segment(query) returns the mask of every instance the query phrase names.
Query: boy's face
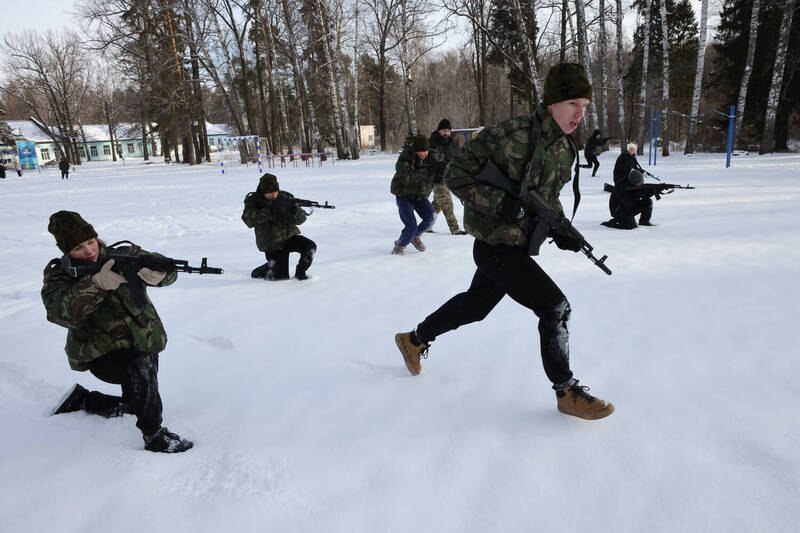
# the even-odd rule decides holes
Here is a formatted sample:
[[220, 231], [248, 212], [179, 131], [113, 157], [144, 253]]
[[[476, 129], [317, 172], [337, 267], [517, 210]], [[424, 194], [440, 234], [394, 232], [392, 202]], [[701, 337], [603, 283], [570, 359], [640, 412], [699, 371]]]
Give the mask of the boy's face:
[[97, 238], [91, 238], [79, 244], [70, 250], [68, 254], [70, 258], [82, 260], [88, 260], [94, 262], [98, 261], [99, 253], [99, 247]]
[[267, 193], [263, 193], [264, 198], [268, 200], [273, 200], [277, 199], [279, 192], [280, 191], [273, 191], [275, 192]]
[[425, 150], [427, 151], [420, 151], [414, 152], [419, 159], [422, 160], [426, 159], [426, 158], [428, 155], [429, 151]]
[[591, 100], [584, 98], [577, 98], [548, 105], [547, 110], [551, 115], [564, 133], [569, 134], [573, 132], [578, 126], [585, 114], [585, 109], [589, 104]]

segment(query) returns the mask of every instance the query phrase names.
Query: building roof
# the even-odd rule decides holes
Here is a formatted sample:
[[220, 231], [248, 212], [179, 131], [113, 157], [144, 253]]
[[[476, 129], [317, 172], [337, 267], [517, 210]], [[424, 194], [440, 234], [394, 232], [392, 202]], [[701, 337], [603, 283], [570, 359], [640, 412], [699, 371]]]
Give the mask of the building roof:
[[[8, 120], [7, 123], [12, 133], [22, 139], [39, 143], [54, 142], [33, 120]], [[114, 138], [119, 141], [141, 139], [141, 129], [138, 124], [130, 123], [119, 123], [114, 129]], [[99, 124], [90, 124], [82, 126], [88, 142], [110, 142], [109, 129], [107, 125]], [[207, 135], [229, 135], [233, 133], [233, 129], [229, 126], [224, 124], [213, 124], [206, 122]], [[83, 140], [81, 136], [80, 143]]]

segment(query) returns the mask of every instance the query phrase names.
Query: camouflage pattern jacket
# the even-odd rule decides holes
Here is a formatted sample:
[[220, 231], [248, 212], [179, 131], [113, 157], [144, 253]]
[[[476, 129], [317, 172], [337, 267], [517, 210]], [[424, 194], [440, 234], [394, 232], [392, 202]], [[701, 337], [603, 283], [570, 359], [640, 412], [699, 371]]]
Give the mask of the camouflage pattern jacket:
[[[47, 313], [47, 320], [68, 329], [65, 350], [72, 370], [83, 371], [88, 370], [90, 362], [119, 349], [132, 349], [157, 355], [166, 347], [167, 337], [164, 327], [149, 297], [143, 309], [139, 310], [133, 300], [128, 284], [123, 282], [115, 291], [106, 291], [94, 285], [90, 275], [77, 278], [70, 277], [63, 269], [60, 258], [50, 260], [43, 273], [44, 279], [41, 294]], [[168, 274], [157, 286], [162, 287], [172, 284], [177, 278], [177, 271]], [[137, 246], [116, 248], [130, 254], [150, 254]], [[106, 247], [100, 243], [99, 264], [105, 263]]]
[[438, 171], [443, 170], [446, 164], [436, 150], [430, 150], [425, 160], [420, 160], [408, 145], [401, 153], [396, 164], [396, 171], [392, 180], [390, 191], [393, 195], [415, 201], [428, 198], [433, 188], [433, 181]]
[[541, 121], [541, 132], [535, 151], [531, 154], [530, 137], [533, 124], [533, 115], [518, 117], [484, 129], [476, 138], [469, 141], [459, 155], [450, 164], [446, 180], [447, 187], [464, 203], [464, 223], [466, 231], [478, 239], [490, 244], [503, 244], [527, 248], [530, 235], [535, 225], [535, 214], [528, 214], [516, 224], [505, 223], [499, 214], [506, 193], [501, 189], [480, 182], [475, 177], [490, 159], [518, 189], [526, 178], [526, 170], [530, 162], [533, 166], [526, 188], [535, 190], [555, 209], [563, 215], [563, 208], [559, 199], [561, 188], [571, 179], [572, 165], [579, 150], [572, 136], [565, 134], [541, 103], [535, 112]]
[[[254, 228], [257, 246], [260, 251], [268, 253], [281, 248], [286, 240], [301, 233], [298, 225], [304, 223], [307, 217], [302, 208], [289, 204], [282, 204], [278, 201], [267, 200], [257, 192], [250, 192], [244, 200], [244, 208], [241, 218], [248, 228]], [[293, 195], [285, 191], [279, 191], [278, 200], [294, 199]]]

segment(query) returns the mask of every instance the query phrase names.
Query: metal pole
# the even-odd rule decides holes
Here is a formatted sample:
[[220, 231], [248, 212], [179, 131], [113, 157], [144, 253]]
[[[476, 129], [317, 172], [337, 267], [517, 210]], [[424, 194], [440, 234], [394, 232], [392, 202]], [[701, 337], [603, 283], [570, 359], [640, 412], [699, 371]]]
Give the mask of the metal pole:
[[660, 110], [656, 110], [655, 113], [655, 149], [653, 153], [653, 166], [656, 166], [657, 157], [658, 149], [658, 142], [659, 133], [658, 135], [659, 127], [659, 122]]
[[262, 167], [261, 146], [260, 142], [260, 138], [256, 136], [256, 142], [258, 154], [258, 170], [260, 175], [263, 172]]
[[726, 168], [730, 167], [732, 148], [734, 126], [735, 114], [735, 106], [731, 106], [730, 110], [729, 119], [728, 137], [727, 146], [727, 151]]
[[[222, 174], [223, 176], [225, 172], [224, 167], [224, 156], [222, 152], [222, 150], [220, 150], [220, 162]], [[227, 144], [228, 138], [224, 138], [220, 140], [226, 144]]]
[[653, 128], [654, 112], [651, 108], [650, 118], [649, 141], [648, 164], [648, 165], [652, 165], [652, 155], [653, 133]]

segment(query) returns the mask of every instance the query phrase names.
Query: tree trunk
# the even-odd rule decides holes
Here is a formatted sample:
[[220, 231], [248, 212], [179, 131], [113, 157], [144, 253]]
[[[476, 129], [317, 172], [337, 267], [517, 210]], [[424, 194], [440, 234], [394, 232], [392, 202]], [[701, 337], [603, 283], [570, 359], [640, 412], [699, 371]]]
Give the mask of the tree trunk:
[[[738, 146], [743, 123], [749, 82], [751, 76], [757, 37], [761, 0], [753, 0], [753, 4], [750, 23], [748, 49], [737, 102], [736, 111], [737, 118], [735, 122], [733, 146]], [[704, 17], [707, 9], [706, 5], [708, 0], [703, 0]]]
[[[345, 148], [342, 133], [340, 110], [339, 104], [337, 100], [337, 91], [332, 58], [329, 49], [329, 36], [327, 32], [327, 25], [318, 17], [327, 16], [327, 10], [323, 5], [321, 0], [317, 0], [316, 5], [317, 9], [315, 15], [318, 21], [317, 25], [321, 34], [322, 39], [323, 61], [325, 64], [328, 77], [328, 90], [331, 101], [331, 109], [334, 126], [338, 159], [343, 159], [347, 158], [348, 154]], [[309, 30], [313, 32], [310, 27]]]
[[601, 111], [599, 128], [605, 132], [608, 137], [610, 128], [608, 122], [608, 94], [607, 90], [608, 82], [607, 65], [608, 61], [607, 54], [607, 44], [605, 18], [605, 0], [599, 0], [599, 24], [600, 26], [599, 39], [601, 75], [601, 85], [599, 94]]
[[669, 100], [670, 88], [669, 77], [670, 73], [669, 64], [669, 34], [667, 21], [666, 0], [660, 0], [660, 15], [662, 31], [663, 66], [662, 71], [662, 111], [660, 123], [663, 125], [662, 144], [662, 155], [666, 157], [670, 155], [669, 150], [668, 120], [669, 116]]
[[534, 46], [528, 35], [526, 24], [524, 19], [519, 0], [513, 0], [513, 4], [516, 11], [518, 22], [521, 42], [524, 42], [527, 58], [528, 73], [529, 80], [533, 89], [533, 94], [529, 94], [530, 107], [531, 113], [535, 109], [537, 102], [537, 98], [541, 98], [542, 93], [537, 70], [535, 63], [535, 51]]
[[[577, 16], [578, 51], [579, 61], [584, 67], [590, 84], [590, 86], [594, 87], [591, 66], [591, 59], [588, 44], [583, 0], [575, 0]], [[593, 98], [589, 104], [591, 123], [589, 126], [590, 131], [597, 127], [598, 121], [595, 101]]]
[[639, 120], [638, 125], [639, 131], [637, 137], [639, 144], [637, 152], [641, 156], [644, 151], [644, 145], [647, 133], [645, 118], [646, 110], [646, 101], [649, 55], [650, 28], [651, 8], [652, 0], [645, 0], [644, 8], [643, 41], [643, 53], [641, 78], [641, 85], [639, 97]]
[[319, 151], [321, 151], [319, 132], [317, 126], [315, 108], [309, 90], [309, 85], [305, 77], [305, 72], [299, 62], [296, 46], [297, 41], [295, 37], [293, 23], [291, 17], [291, 11], [288, 4], [288, 0], [281, 0], [284, 17], [284, 23], [287, 31], [288, 39], [288, 44], [287, 48], [296, 82], [298, 95], [302, 105], [304, 100], [308, 110], [311, 132], [311, 143]]
[[[707, 32], [708, 0], [702, 0], [701, 11], [701, 18], [698, 39], [698, 53], [693, 95], [689, 121], [689, 125], [686, 144], [684, 154], [690, 154], [695, 152], [697, 117], [699, 110], [699, 105], [702, 94], [702, 81], [704, 70], [704, 60]], [[752, 64], [752, 56], [750, 56], [750, 64]], [[755, 0], [756, 5], [761, 0]], [[754, 40], [751, 45], [754, 47]]]
[[767, 107], [759, 154], [771, 153], [774, 149], [776, 116], [782, 90], [788, 43], [791, 29], [795, 0], [785, 0], [783, 13], [775, 59], [770, 89], [767, 101]]
[[359, 49], [359, 8], [360, 4], [359, 0], [355, 0], [355, 25], [353, 51], [352, 65], [353, 87], [354, 112], [353, 113], [353, 131], [355, 139], [351, 145], [351, 149], [355, 149], [354, 159], [358, 159], [360, 155], [361, 142], [360, 135], [359, 104], [359, 71], [358, 67]]
[[559, 62], [562, 63], [566, 62], [567, 30], [568, 20], [570, 16], [568, 2], [568, 0], [562, 0], [561, 13], [561, 31], [560, 40], [561, 44], [560, 49]]

